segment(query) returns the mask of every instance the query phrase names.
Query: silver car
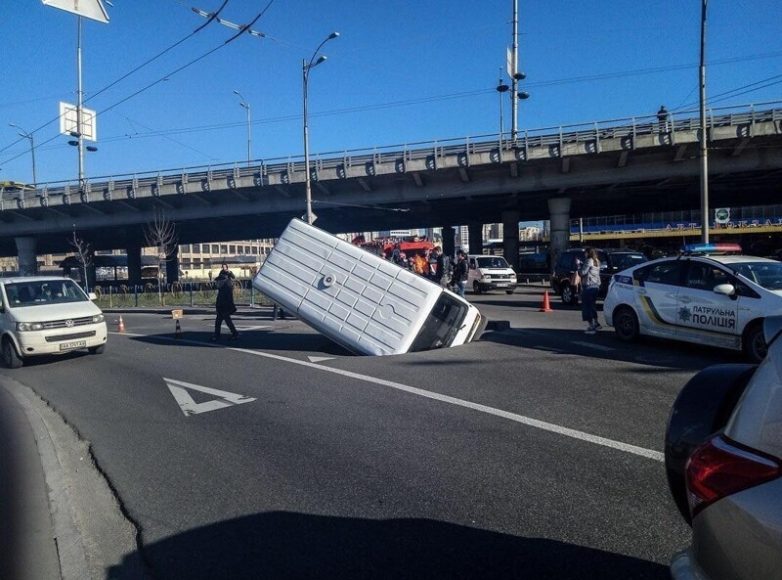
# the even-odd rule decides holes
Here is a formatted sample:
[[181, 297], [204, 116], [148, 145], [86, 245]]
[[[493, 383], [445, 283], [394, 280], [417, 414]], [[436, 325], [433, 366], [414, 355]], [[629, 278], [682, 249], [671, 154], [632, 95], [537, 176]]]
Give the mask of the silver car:
[[670, 566], [673, 579], [713, 580], [782, 579], [782, 316], [765, 319], [764, 332], [769, 349], [767, 357], [760, 365], [719, 365], [705, 369], [688, 382], [674, 405], [666, 434], [665, 457], [669, 486], [682, 515], [692, 525], [693, 539], [691, 547], [675, 555]]

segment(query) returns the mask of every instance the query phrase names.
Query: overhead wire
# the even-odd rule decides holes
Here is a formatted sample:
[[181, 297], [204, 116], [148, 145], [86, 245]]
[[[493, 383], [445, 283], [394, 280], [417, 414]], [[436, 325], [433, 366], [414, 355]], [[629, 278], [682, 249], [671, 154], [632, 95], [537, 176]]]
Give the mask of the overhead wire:
[[[166, 74], [155, 81], [145, 86], [126, 97], [105, 108], [95, 113], [95, 118], [111, 110], [166, 80], [186, 69], [228, 45], [239, 37], [264, 15], [274, 2], [274, 0], [269, 0], [266, 6], [249, 24], [242, 26], [241, 30], [219, 45], [196, 58]], [[35, 147], [40, 147], [53, 141], [59, 137], [59, 133], [51, 138], [40, 143]], [[25, 152], [4, 160], [0, 163], [7, 163], [16, 159], [27, 153]], [[59, 116], [32, 132], [33, 133], [58, 120]], [[7, 150], [8, 148], [21, 141], [21, 138], [10, 145], [0, 149], [0, 152]], [[203, 29], [203, 25], [197, 29], [198, 30]], [[225, 0], [223, 6], [228, 2]], [[192, 37], [192, 33], [187, 36]]]

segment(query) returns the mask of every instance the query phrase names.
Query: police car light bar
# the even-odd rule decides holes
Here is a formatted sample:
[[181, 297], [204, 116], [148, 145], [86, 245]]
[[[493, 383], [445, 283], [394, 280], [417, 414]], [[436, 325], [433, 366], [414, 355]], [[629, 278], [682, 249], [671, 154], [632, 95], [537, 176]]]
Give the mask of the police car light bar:
[[735, 243], [698, 243], [694, 244], [685, 244], [682, 250], [683, 254], [716, 254], [741, 253], [742, 249], [740, 245]]

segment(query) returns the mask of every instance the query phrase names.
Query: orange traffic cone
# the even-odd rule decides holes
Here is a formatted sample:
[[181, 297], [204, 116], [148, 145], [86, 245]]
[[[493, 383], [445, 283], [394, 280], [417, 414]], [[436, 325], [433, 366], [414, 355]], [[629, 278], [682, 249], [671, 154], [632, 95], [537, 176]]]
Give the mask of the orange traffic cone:
[[125, 325], [122, 317], [120, 314], [120, 316], [117, 329], [119, 333], [124, 333], [125, 331]]
[[541, 306], [539, 310], [541, 312], [549, 312], [553, 311], [550, 304], [549, 294], [548, 290], [544, 292], [543, 300]]

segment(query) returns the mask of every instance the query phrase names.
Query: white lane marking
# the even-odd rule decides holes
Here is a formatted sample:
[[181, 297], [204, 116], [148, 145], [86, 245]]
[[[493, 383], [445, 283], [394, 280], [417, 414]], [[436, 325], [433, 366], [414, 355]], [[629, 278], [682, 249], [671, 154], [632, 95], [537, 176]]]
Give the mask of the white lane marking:
[[335, 358], [333, 357], [326, 357], [312, 356], [308, 356], [309, 361], [313, 363], [317, 363], [329, 360], [333, 360]]
[[265, 325], [257, 325], [253, 326], [236, 326], [237, 330], [247, 331], [265, 329], [269, 328], [269, 326]]
[[[379, 378], [331, 367], [324, 366], [275, 354], [235, 347], [224, 347], [226, 349], [307, 367], [334, 374], [395, 389], [412, 394], [470, 409], [510, 420], [531, 427], [579, 440], [599, 445], [633, 454], [660, 462], [664, 460], [663, 453], [547, 422], [472, 402]], [[178, 339], [162, 336], [149, 336], [158, 339], [181, 343], [188, 343], [199, 346], [207, 346], [204, 342], [185, 339]]]
[[602, 345], [592, 343], [583, 341], [572, 341], [571, 344], [577, 345], [605, 352], [611, 352], [615, 350], [614, 348]]
[[[242, 395], [163, 377], [165, 382], [185, 416], [208, 412], [231, 406], [255, 401], [257, 399]], [[196, 403], [186, 389], [197, 391], [212, 395], [219, 398], [201, 403]]]

